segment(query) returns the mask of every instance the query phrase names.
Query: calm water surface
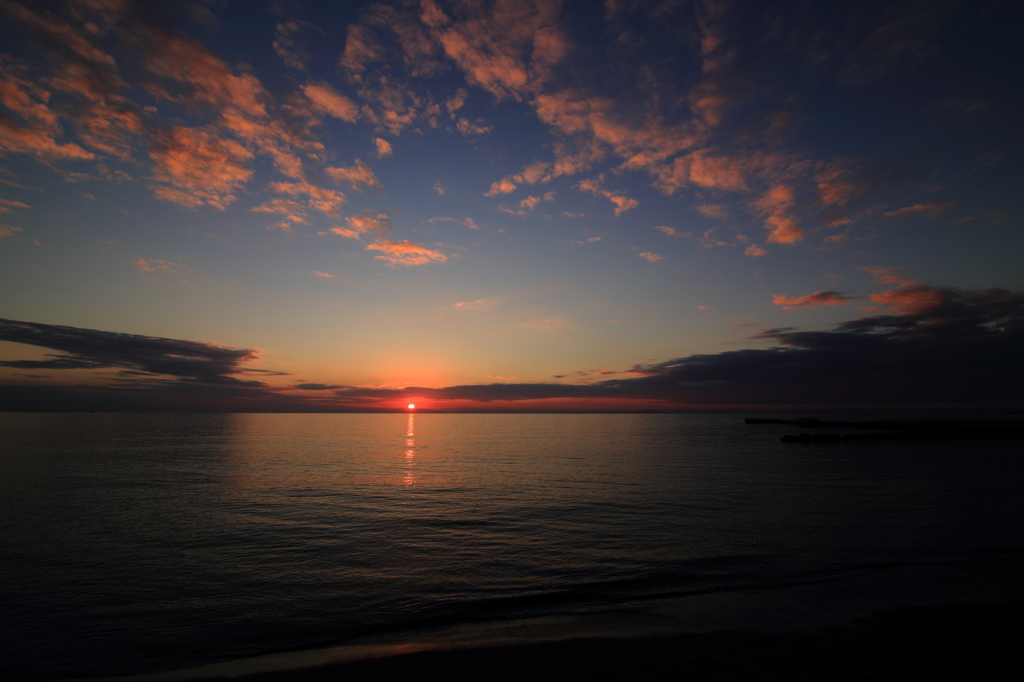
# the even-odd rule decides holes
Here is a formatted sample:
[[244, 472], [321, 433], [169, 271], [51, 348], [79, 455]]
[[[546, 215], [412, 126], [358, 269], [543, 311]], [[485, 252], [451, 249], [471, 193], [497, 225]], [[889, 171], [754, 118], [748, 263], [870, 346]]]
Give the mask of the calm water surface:
[[297, 647], [381, 640], [556, 615], [638, 613], [673, 619], [683, 628], [755, 626], [768, 615], [815, 619], [903, 601], [1008, 597], [1024, 567], [1024, 464], [1019, 441], [784, 445], [777, 439], [793, 427], [744, 425], [736, 415], [261, 415], [0, 414], [0, 668], [7, 679], [36, 680], [158, 672]]

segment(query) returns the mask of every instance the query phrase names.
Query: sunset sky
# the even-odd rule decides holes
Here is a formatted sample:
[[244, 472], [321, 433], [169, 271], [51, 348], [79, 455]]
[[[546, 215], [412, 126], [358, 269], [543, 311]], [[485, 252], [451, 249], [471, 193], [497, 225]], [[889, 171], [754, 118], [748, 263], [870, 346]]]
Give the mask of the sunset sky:
[[419, 1], [374, 3], [80, 0], [0, 2], [0, 409], [337, 410], [402, 408], [411, 400], [426, 410], [672, 410], [763, 405], [1024, 405], [1024, 176], [1024, 41], [1021, 3], [1008, 1], [698, 2]]

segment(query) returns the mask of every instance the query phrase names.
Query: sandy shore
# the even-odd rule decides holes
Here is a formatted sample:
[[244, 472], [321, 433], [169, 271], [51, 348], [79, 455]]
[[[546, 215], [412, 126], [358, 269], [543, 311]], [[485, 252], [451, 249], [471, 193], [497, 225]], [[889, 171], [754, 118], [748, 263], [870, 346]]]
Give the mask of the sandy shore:
[[603, 681], [616, 680], [875, 680], [895, 679], [968, 680], [1009, 679], [1008, 671], [1024, 668], [1024, 654], [1020, 654], [1024, 633], [1024, 599], [1001, 604], [907, 607], [878, 613], [852, 622], [848, 627], [827, 629], [815, 634], [775, 634], [728, 632], [639, 639], [595, 638], [494, 648], [420, 652], [337, 665], [246, 675], [232, 679], [256, 682], [341, 680], [348, 682], [481, 680], [487, 682], [559, 680]]

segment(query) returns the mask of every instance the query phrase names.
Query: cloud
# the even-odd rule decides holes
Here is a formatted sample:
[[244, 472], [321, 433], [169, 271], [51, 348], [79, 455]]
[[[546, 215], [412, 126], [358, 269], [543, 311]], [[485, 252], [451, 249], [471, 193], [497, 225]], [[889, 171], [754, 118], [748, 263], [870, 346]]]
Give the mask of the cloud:
[[70, 327], [0, 319], [0, 340], [57, 350], [60, 354], [48, 354], [45, 360], [0, 361], [0, 366], [32, 370], [61, 369], [120, 369], [123, 374], [172, 377], [180, 381], [253, 387], [263, 386], [262, 382], [238, 380], [233, 376], [244, 372], [242, 364], [259, 359], [256, 350], [236, 348], [209, 343], [125, 334]]
[[835, 291], [820, 291], [800, 297], [793, 297], [782, 295], [773, 295], [772, 304], [781, 306], [786, 310], [803, 309], [830, 306], [844, 305], [860, 299], [860, 297], [845, 296]]
[[356, 159], [355, 165], [347, 168], [341, 167], [328, 167], [324, 169], [324, 172], [335, 181], [341, 183], [349, 183], [353, 189], [358, 189], [363, 186], [383, 191], [383, 187], [371, 169], [358, 159]]
[[330, 229], [333, 233], [352, 238], [357, 238], [367, 234], [381, 235], [393, 229], [390, 219], [387, 213], [371, 211], [367, 209], [356, 215], [345, 218], [348, 228], [337, 227]]
[[272, 182], [268, 186], [273, 192], [294, 196], [305, 196], [309, 208], [331, 217], [336, 217], [338, 210], [344, 203], [346, 199], [345, 195], [340, 192], [320, 187], [303, 181], [294, 183], [278, 182]]
[[185, 264], [155, 259], [145, 259], [137, 257], [130, 259], [130, 262], [137, 266], [140, 270], [149, 272], [162, 271], [171, 271], [175, 272], [186, 268]]
[[622, 213], [638, 206], [639, 202], [622, 194], [619, 194], [609, 190], [600, 188], [600, 184], [603, 180], [603, 174], [595, 178], [582, 180], [575, 186], [582, 192], [589, 193], [595, 196], [602, 196], [609, 199], [616, 207], [614, 213], [616, 217], [620, 216]]
[[393, 148], [389, 142], [381, 138], [375, 138], [374, 141], [377, 158], [380, 159], [393, 155]]
[[329, 85], [325, 83], [318, 84], [305, 84], [301, 89], [314, 108], [316, 110], [347, 122], [353, 123], [359, 120], [359, 108], [348, 98], [339, 94]]
[[316, 277], [323, 278], [332, 278], [335, 276], [331, 274], [323, 272], [315, 271], [313, 271], [313, 273]]
[[232, 192], [244, 185], [254, 172], [243, 164], [253, 158], [253, 154], [238, 142], [223, 137], [211, 129], [188, 128], [176, 126], [154, 136], [149, 155], [153, 161], [153, 179], [173, 186], [177, 191], [154, 187], [154, 191], [158, 198], [175, 202], [190, 208], [206, 203], [221, 210], [237, 199]]
[[301, 44], [295, 38], [304, 30], [313, 26], [307, 22], [293, 19], [277, 24], [275, 32], [275, 38], [272, 44], [275, 52], [285, 63], [288, 67], [303, 71], [308, 71], [306, 64], [311, 57]]
[[344, 387], [339, 385], [332, 385], [317, 383], [301, 383], [290, 387], [294, 389], [310, 391], [321, 391], [338, 389]]
[[664, 257], [660, 255], [654, 253], [648, 252], [641, 252], [637, 254], [642, 258], [643, 258], [653, 263], [663, 259]]
[[13, 209], [22, 208], [26, 209], [31, 208], [31, 206], [22, 202], [11, 200], [0, 199], [0, 213], [9, 213]]
[[744, 250], [744, 254], [751, 257], [757, 257], [767, 255], [768, 251], [765, 249], [755, 244], [749, 244]]
[[486, 124], [485, 119], [477, 119], [474, 123], [465, 118], [459, 118], [457, 122], [456, 128], [459, 133], [463, 135], [480, 135], [488, 133], [494, 128]]
[[729, 213], [725, 207], [719, 204], [706, 204], [696, 206], [695, 209], [702, 215], [709, 218], [722, 219], [730, 217]]
[[908, 215], [921, 214], [929, 218], [934, 218], [951, 206], [951, 202], [940, 203], [936, 202], [924, 203], [904, 207], [884, 214], [885, 217], [900, 217]]
[[425, 3], [422, 18], [432, 30], [433, 39], [438, 42], [445, 55], [463, 71], [468, 82], [489, 92], [498, 99], [508, 98], [518, 100], [535, 91], [548, 79], [551, 69], [567, 51], [567, 44], [557, 26], [561, 3], [528, 0], [523, 2], [500, 2], [489, 8], [467, 3], [460, 7], [461, 20], [453, 21], [433, 3]]
[[513, 192], [518, 187], [511, 180], [506, 178], [492, 183], [490, 189], [485, 195], [490, 197]]
[[861, 270], [868, 272], [876, 283], [885, 284], [899, 284], [911, 282], [910, 280], [898, 273], [898, 269], [894, 267], [872, 266], [864, 266]]
[[368, 250], [381, 251], [380, 255], [375, 256], [376, 259], [382, 260], [392, 265], [415, 266], [431, 263], [442, 263], [448, 261], [448, 256], [441, 251], [433, 250], [406, 240], [398, 242], [386, 238], [382, 238], [364, 247]]
[[480, 311], [487, 310], [497, 305], [498, 301], [492, 298], [493, 299], [479, 299], [475, 301], [462, 302], [458, 302], [453, 305], [453, 309], [464, 311]]
[[397, 389], [349, 387], [336, 392], [341, 399], [358, 403], [388, 403], [413, 396], [440, 401], [469, 401], [476, 404], [499, 403], [513, 407], [516, 402], [535, 401], [540, 410], [546, 402], [562, 399], [578, 401], [570, 404], [581, 407], [592, 401], [653, 401], [668, 408], [716, 405], [822, 405], [1019, 404], [1024, 401], [1024, 388], [1005, 377], [1024, 371], [1024, 359], [1018, 351], [1024, 341], [1024, 293], [999, 288], [977, 291], [932, 287], [942, 293], [934, 306], [907, 313], [856, 319], [825, 331], [765, 330], [755, 338], [776, 343], [770, 348], [692, 355], [661, 362], [634, 365], [629, 371], [634, 377], [580, 384], [542, 383], [463, 385], [440, 388], [412, 387]]
[[793, 188], [787, 185], [781, 184], [772, 188], [759, 199], [752, 203], [753, 208], [763, 214], [767, 214], [765, 221], [765, 227], [768, 231], [768, 243], [792, 244], [803, 240], [803, 233], [796, 219], [792, 216], [791, 211], [795, 204], [795, 194]]
[[0, 225], [0, 238], [13, 237], [16, 232], [21, 232], [22, 228], [14, 226], [4, 225]]
[[[917, 284], [917, 291], [931, 293], [894, 313], [861, 317], [821, 331], [770, 328], [751, 337], [774, 346], [687, 356], [632, 365], [624, 378], [568, 383], [516, 383], [394, 388], [350, 386], [299, 390], [332, 391], [332, 396], [289, 399], [269, 392], [259, 381], [241, 381], [235, 375], [275, 373], [244, 369], [243, 365], [258, 358], [256, 350], [0, 319], [0, 340], [59, 350], [45, 359], [2, 361], [0, 365], [20, 370], [121, 369], [125, 380], [139, 374], [149, 383], [129, 386], [131, 393], [110, 406], [119, 410], [161, 409], [181, 387], [202, 386], [224, 390], [204, 406], [212, 411], [319, 410], [393, 408], [397, 401], [415, 397], [457, 407], [515, 409], [517, 405], [542, 410], [551, 408], [588, 409], [604, 405], [627, 410], [632, 403], [674, 409], [715, 406], [849, 405], [1019, 405], [1024, 403], [1024, 387], [1008, 378], [1024, 373], [1024, 292], [998, 288], [972, 290]], [[101, 405], [112, 394], [108, 388], [68, 396], [65, 389], [50, 387], [28, 394], [7, 385], [1, 393], [4, 409], [52, 409], [58, 404]], [[548, 318], [525, 323], [521, 328], [557, 332], [579, 328], [562, 318]]]
[[452, 222], [461, 224], [470, 229], [479, 230], [479, 227], [472, 218], [459, 219], [450, 217], [435, 217], [425, 221], [429, 223], [444, 222]]

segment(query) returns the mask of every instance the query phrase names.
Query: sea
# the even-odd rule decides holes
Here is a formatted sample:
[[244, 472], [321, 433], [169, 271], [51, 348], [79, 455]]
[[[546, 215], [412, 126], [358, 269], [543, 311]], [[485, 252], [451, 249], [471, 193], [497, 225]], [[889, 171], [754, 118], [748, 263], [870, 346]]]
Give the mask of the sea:
[[241, 670], [270, 670], [417, 650], [605, 636], [631, 637], [726, 630], [813, 631], [893, 606], [989, 602], [1024, 597], [1024, 447], [1012, 440], [896, 442], [780, 443], [780, 436], [801, 429], [777, 424], [747, 424], [736, 414], [140, 414], [0, 413], [0, 676], [13, 682], [139, 676], [170, 680]]

